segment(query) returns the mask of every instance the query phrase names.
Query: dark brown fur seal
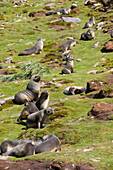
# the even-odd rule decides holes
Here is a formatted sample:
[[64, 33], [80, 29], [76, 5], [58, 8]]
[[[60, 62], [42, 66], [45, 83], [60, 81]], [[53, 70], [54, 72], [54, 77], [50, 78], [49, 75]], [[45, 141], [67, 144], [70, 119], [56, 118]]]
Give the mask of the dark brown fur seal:
[[46, 109], [48, 107], [49, 99], [49, 94], [47, 90], [46, 90], [42, 91], [42, 92], [40, 96], [36, 102], [36, 105], [39, 110]]

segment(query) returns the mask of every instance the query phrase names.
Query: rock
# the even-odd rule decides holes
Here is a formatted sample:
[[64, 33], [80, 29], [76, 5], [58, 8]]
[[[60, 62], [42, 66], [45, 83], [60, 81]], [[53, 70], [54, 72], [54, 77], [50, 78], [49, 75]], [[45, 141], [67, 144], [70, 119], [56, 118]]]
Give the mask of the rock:
[[98, 62], [92, 67], [96, 67], [101, 63]]
[[12, 43], [5, 46], [7, 46], [8, 47], [14, 45], [16, 43]]
[[13, 96], [9, 97], [8, 97], [0, 100], [0, 106], [3, 105], [10, 100], [11, 100], [15, 97]]
[[97, 74], [98, 70], [92, 70], [88, 72], [86, 73], [88, 74]]
[[107, 59], [103, 57], [104, 58], [99, 59], [102, 61], [105, 61]]
[[83, 60], [79, 58], [79, 59], [74, 60], [77, 62], [81, 62]]
[[94, 105], [88, 113], [88, 116], [95, 118], [93, 119], [104, 120], [110, 120], [110, 115], [113, 115], [113, 104], [106, 103], [102, 102], [95, 104]]
[[5, 58], [4, 63], [13, 63], [13, 60], [12, 62], [13, 58], [11, 57], [7, 57], [9, 58]]
[[108, 83], [97, 80], [92, 80], [88, 82], [87, 81], [86, 89], [85, 93], [89, 93], [93, 91], [98, 91], [102, 90], [102, 88], [107, 86], [107, 84]]
[[111, 40], [105, 43], [103, 49], [102, 47], [101, 52], [113, 52], [113, 41]]
[[62, 17], [62, 20], [65, 22], [71, 22], [76, 24], [82, 21], [78, 18], [72, 17]]
[[99, 42], [96, 42], [93, 46], [92, 48], [97, 48], [99, 46]]
[[50, 10], [54, 8], [55, 6], [55, 4], [54, 3], [50, 3], [46, 5], [45, 8], [46, 10]]

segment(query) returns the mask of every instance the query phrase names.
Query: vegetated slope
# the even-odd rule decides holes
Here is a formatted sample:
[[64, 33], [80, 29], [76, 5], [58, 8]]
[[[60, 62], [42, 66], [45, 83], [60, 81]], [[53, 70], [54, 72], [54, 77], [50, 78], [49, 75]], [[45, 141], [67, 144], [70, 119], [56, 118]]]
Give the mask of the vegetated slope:
[[[41, 90], [46, 89], [50, 92], [50, 101], [49, 105], [54, 109], [55, 113], [50, 118], [49, 124], [43, 129], [33, 131], [33, 129], [26, 130], [22, 130], [23, 125], [17, 123], [17, 119], [24, 106], [13, 105], [10, 99], [6, 104], [1, 106], [0, 129], [1, 134], [0, 137], [0, 142], [1, 142], [7, 139], [39, 139], [45, 135], [50, 134], [54, 134], [58, 136], [62, 143], [62, 150], [58, 153], [45, 153], [21, 159], [30, 159], [48, 161], [53, 160], [56, 162], [66, 162], [83, 163], [90, 162], [93, 166], [101, 169], [105, 168], [110, 170], [113, 166], [112, 161], [112, 142], [113, 138], [112, 131], [113, 125], [112, 120], [108, 121], [95, 120], [86, 116], [91, 109], [94, 103], [103, 102], [112, 103], [112, 98], [94, 99], [86, 97], [84, 93], [81, 95], [76, 95], [66, 96], [63, 92], [66, 87], [73, 85], [86, 87], [87, 82], [91, 80], [99, 80], [104, 81], [107, 79], [106, 75], [110, 74], [112, 80], [112, 72], [108, 73], [106, 72], [112, 68], [112, 52], [108, 53], [102, 53], [101, 50], [103, 47], [105, 42], [111, 39], [109, 34], [106, 30], [112, 26], [113, 11], [112, 7], [108, 10], [101, 10], [104, 9], [103, 5], [93, 8], [90, 6], [84, 6], [83, 0], [77, 1], [78, 8], [73, 12], [67, 15], [55, 15], [45, 16], [45, 13], [49, 11], [44, 7], [51, 2], [49, 1], [33, 1], [31, 0], [24, 4], [19, 4], [15, 5], [11, 2], [7, 3], [3, 2], [0, 3], [1, 9], [0, 17], [2, 21], [0, 35], [1, 44], [0, 48], [1, 52], [0, 59], [1, 60], [0, 67], [1, 65], [0, 74], [4, 72], [8, 75], [0, 75], [0, 96], [1, 100], [7, 97], [13, 96], [18, 92], [25, 89], [31, 75], [36, 74], [41, 74], [42, 83]], [[62, 53], [60, 50], [61, 43], [67, 40], [66, 37], [74, 37], [76, 40], [76, 45], [71, 48], [71, 54], [75, 55], [74, 69], [75, 73], [68, 75], [60, 75], [64, 62], [62, 59]], [[84, 25], [92, 15], [95, 17], [96, 25], [100, 22], [106, 21], [100, 30], [96, 30], [95, 26], [91, 27], [95, 32], [95, 39], [90, 41], [84, 41], [80, 40], [81, 33], [85, 32], [88, 29], [82, 29]], [[24, 56], [18, 56], [19, 52], [34, 45], [39, 38], [45, 38], [44, 48], [41, 54]], [[53, 10], [64, 7], [70, 7], [73, 1], [56, 1], [52, 2], [54, 6]], [[77, 24], [63, 22], [60, 16], [70, 16], [80, 18], [81, 22]], [[97, 48], [92, 48], [96, 42], [100, 42]], [[54, 84], [45, 85], [43, 84], [49, 82], [53, 80]], [[7, 60], [12, 62], [5, 62], [6, 58], [10, 58]], [[76, 59], [80, 59], [78, 63]], [[92, 72], [92, 74], [88, 74], [88, 72]]]

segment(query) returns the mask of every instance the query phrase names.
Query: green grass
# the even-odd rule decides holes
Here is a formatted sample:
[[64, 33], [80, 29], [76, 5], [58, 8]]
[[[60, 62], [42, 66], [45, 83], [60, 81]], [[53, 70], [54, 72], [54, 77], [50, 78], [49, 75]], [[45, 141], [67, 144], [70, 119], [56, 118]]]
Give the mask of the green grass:
[[[113, 98], [97, 99], [86, 99], [84, 95], [67, 96], [63, 94], [64, 89], [70, 85], [74, 85], [86, 87], [87, 82], [91, 80], [105, 80], [105, 71], [113, 66], [112, 53], [101, 53], [104, 43], [110, 39], [110, 34], [103, 34], [103, 30], [95, 30], [95, 26], [93, 26], [95, 33], [95, 39], [91, 41], [85, 41], [79, 40], [81, 35], [86, 29], [82, 29], [85, 23], [91, 15], [94, 15], [96, 19], [96, 24], [100, 21], [100, 17], [106, 16], [107, 20], [113, 13], [103, 13], [85, 6], [84, 8], [83, 0], [78, 1], [79, 10], [83, 12], [79, 14], [72, 13], [71, 16], [78, 17], [82, 20], [77, 26], [67, 27], [62, 31], [51, 28], [50, 22], [59, 19], [59, 16], [55, 15], [51, 16], [43, 16], [34, 18], [28, 16], [30, 12], [47, 12], [44, 8], [46, 4], [50, 3], [50, 1], [42, 1], [30, 0], [25, 5], [14, 8], [11, 2], [8, 3], [0, 2], [1, 9], [0, 16], [4, 29], [1, 29], [0, 35], [0, 52], [1, 50], [0, 59], [2, 61], [0, 64], [7, 67], [10, 66], [13, 68], [5, 68], [5, 69], [17, 71], [14, 74], [22, 73], [23, 78], [20, 77], [14, 81], [0, 82], [0, 95], [5, 95], [4, 97], [0, 97], [1, 100], [6, 97], [14, 96], [18, 92], [24, 90], [29, 80], [29, 76], [25, 76], [26, 69], [22, 70], [22, 63], [28, 69], [28, 60], [36, 64], [30, 65], [30, 71], [27, 70], [28, 75], [36, 73], [38, 65], [44, 68], [45, 72], [41, 75], [41, 79], [48, 82], [55, 78], [55, 82], [60, 83], [62, 86], [54, 85], [50, 85], [45, 87], [41, 86], [41, 91], [47, 89], [50, 93], [50, 101], [49, 106], [52, 106], [55, 112], [50, 118], [50, 123], [43, 129], [33, 131], [33, 129], [21, 130], [24, 126], [17, 123], [18, 114], [20, 114], [24, 106], [13, 105], [11, 101], [0, 107], [2, 107], [0, 119], [0, 142], [1, 142], [7, 139], [39, 139], [45, 135], [50, 134], [55, 134], [60, 138], [62, 145], [61, 153], [49, 153], [49, 152], [21, 158], [9, 158], [12, 160], [20, 160], [27, 159], [45, 161], [63, 162], [84, 163], [89, 162], [98, 169], [104, 169], [109, 170], [113, 169], [112, 146], [113, 148], [113, 132], [112, 134], [113, 125], [112, 121], [100, 121], [94, 120], [88, 117], [87, 114], [91, 109], [94, 103], [103, 102], [113, 103]], [[60, 75], [63, 66], [59, 66], [59, 63], [63, 63], [60, 50], [60, 46], [62, 42], [66, 41], [66, 37], [70, 36], [75, 37], [77, 42], [75, 46], [71, 48], [71, 53], [75, 56], [74, 69], [75, 73], [68, 75]], [[44, 44], [44, 48], [41, 54], [37, 55], [22, 56], [18, 56], [18, 53], [23, 50], [32, 46], [33, 45], [27, 43], [31, 42], [35, 44], [38, 38], [45, 38]], [[67, 0], [60, 4], [58, 0], [55, 0], [56, 7], [54, 9], [70, 6], [72, 2]], [[9, 64], [3, 62], [8, 57], [13, 57], [13, 63]], [[50, 56], [46, 59], [44, 59], [45, 55], [50, 53], [55, 51], [56, 55]], [[98, 70], [98, 74], [88, 74], [86, 73], [92, 70]], [[54, 60], [57, 61], [56, 66], [53, 70], [50, 66], [54, 63]], [[99, 47], [96, 48], [92, 48], [96, 42], [99, 42]], [[60, 21], [53, 24], [64, 25], [68, 25]], [[79, 58], [83, 60], [80, 63], [75, 61]], [[84, 149], [89, 149], [93, 148], [89, 151], [84, 152]], [[94, 66], [97, 62], [101, 63], [95, 67]], [[19, 22], [14, 21], [20, 19], [24, 19]], [[4, 80], [7, 76], [0, 76]], [[106, 61], [102, 61], [101, 58], [106, 58]], [[14, 43], [11, 47], [6, 45]], [[39, 3], [38, 7], [34, 6]], [[94, 158], [98, 161], [93, 161]], [[112, 23], [108, 24], [112, 26]], [[38, 27], [38, 30], [34, 29]]]

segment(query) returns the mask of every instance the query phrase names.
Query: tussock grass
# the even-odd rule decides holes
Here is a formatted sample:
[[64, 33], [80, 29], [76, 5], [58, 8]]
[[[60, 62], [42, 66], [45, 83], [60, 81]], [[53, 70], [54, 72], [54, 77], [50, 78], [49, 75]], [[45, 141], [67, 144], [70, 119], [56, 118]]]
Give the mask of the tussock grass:
[[27, 61], [25, 62], [21, 65], [16, 67], [20, 70], [20, 73], [13, 74], [0, 76], [0, 81], [3, 82], [9, 81], [20, 80], [25, 80], [31, 78], [31, 76], [37, 74], [41, 75], [50, 73], [48, 68], [41, 67], [38, 63], [30, 61]]

